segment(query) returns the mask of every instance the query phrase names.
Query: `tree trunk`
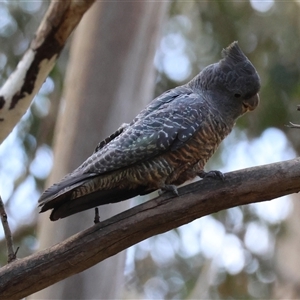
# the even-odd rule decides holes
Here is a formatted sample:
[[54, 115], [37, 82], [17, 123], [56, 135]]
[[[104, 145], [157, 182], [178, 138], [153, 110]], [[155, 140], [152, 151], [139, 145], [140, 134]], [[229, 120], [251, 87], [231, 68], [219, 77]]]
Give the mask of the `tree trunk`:
[[[167, 2], [106, 2], [98, 1], [84, 17], [76, 33], [72, 44], [69, 64], [65, 83], [64, 100], [57, 124], [55, 133], [54, 156], [54, 168], [46, 186], [55, 182], [74, 169], [92, 153], [98, 142], [110, 134], [125, 122], [130, 122], [135, 115], [151, 100], [154, 83], [154, 76], [153, 59], [159, 32], [167, 7]], [[33, 295], [31, 299], [119, 299], [122, 286], [123, 268], [125, 252], [115, 256], [88, 270], [65, 280]], [[40, 248], [45, 248], [61, 241], [78, 231], [93, 225], [94, 210], [90, 210], [55, 222], [50, 221], [47, 214], [41, 216], [39, 227]], [[123, 210], [129, 206], [129, 201], [122, 203], [100, 207], [100, 213], [101, 221]]]

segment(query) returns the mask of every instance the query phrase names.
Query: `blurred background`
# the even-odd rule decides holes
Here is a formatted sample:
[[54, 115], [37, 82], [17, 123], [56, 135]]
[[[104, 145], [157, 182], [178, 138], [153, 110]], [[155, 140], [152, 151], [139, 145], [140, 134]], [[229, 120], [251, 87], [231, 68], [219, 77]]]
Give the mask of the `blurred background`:
[[[217, 169], [225, 172], [295, 158], [300, 150], [299, 130], [286, 127], [289, 122], [300, 123], [300, 113], [296, 111], [300, 100], [300, 42], [300, 1], [208, 1], [171, 1], [165, 6], [154, 55], [151, 61], [155, 71], [155, 88], [151, 93], [151, 99], [168, 89], [185, 83], [206, 66], [219, 60], [221, 50], [236, 40], [256, 68], [261, 78], [260, 106], [253, 112], [239, 119], [234, 130], [207, 165], [207, 169]], [[141, 242], [126, 251], [124, 266], [118, 271], [124, 274], [120, 288], [121, 299], [223, 299], [300, 298], [300, 217], [299, 195], [293, 195], [262, 203], [234, 208], [204, 217], [184, 226]], [[29, 110], [0, 148], [0, 193], [5, 203], [11, 228], [14, 234], [14, 245], [20, 247], [18, 258], [24, 257], [36, 251], [40, 247], [37, 235], [38, 219], [37, 200], [53, 167], [53, 136], [65, 82], [65, 77], [71, 43], [68, 43], [56, 66], [44, 84]], [[4, 83], [26, 50], [48, 6], [49, 1], [1, 1], [0, 9], [0, 84]], [[7, 259], [5, 241], [0, 227], [0, 265], [4, 265]], [[132, 118], [128, 118], [108, 127], [111, 133], [124, 122], [130, 122]], [[96, 145], [86, 142], [87, 153], [92, 153]], [[105, 76], [109, 76], [109, 70], [103, 70]], [[139, 99], [144, 106], [148, 100]], [[113, 39], [113, 31], [106, 33]], [[142, 200], [133, 200], [132, 206]]]

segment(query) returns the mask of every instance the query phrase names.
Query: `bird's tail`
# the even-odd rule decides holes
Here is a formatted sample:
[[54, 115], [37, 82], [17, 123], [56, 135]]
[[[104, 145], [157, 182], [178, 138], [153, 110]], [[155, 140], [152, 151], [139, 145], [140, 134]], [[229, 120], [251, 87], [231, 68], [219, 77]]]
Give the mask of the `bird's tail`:
[[143, 194], [144, 189], [140, 189], [140, 191], [136, 190], [124, 190], [126, 189], [120, 190], [117, 189], [113, 190], [103, 190], [70, 200], [71, 199], [65, 199], [62, 204], [58, 206], [56, 205], [53, 210], [50, 216], [50, 220], [54, 221], [59, 219], [64, 218], [73, 214], [86, 210], [105, 204], [118, 202], [129, 199], [138, 195]]
[[44, 192], [39, 200], [39, 205], [41, 208], [40, 213], [52, 209], [50, 220], [54, 221], [91, 208], [106, 204], [119, 202], [140, 195], [151, 192], [143, 186], [136, 187], [131, 189], [119, 187], [102, 189], [94, 190], [96, 191], [87, 190], [89, 186], [94, 186], [89, 184], [93, 179], [91, 174], [83, 174], [80, 176], [72, 177], [71, 175], [67, 176], [59, 183], [52, 186]]

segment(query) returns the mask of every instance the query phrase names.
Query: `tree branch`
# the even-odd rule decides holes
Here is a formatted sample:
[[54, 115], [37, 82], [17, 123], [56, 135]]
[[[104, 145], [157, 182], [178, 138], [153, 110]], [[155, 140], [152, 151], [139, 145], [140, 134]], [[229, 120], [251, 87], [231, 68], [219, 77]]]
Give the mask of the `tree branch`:
[[8, 259], [8, 264], [16, 259], [16, 253], [13, 248], [13, 241], [9, 225], [7, 218], [7, 215], [5, 209], [4, 204], [0, 195], [0, 216], [2, 224], [4, 231], [5, 238], [6, 242]]
[[298, 192], [300, 188], [300, 157], [292, 160], [232, 172], [225, 174], [225, 181], [206, 179], [186, 186], [179, 189], [180, 196], [176, 197], [166, 194], [142, 204], [95, 225], [88, 229], [79, 233], [60, 243], [23, 259], [14, 262], [0, 269], [0, 296], [4, 299], [20, 299], [72, 275], [80, 272], [121, 251], [145, 239], [157, 234], [162, 233], [206, 215], [240, 205], [269, 200], [285, 195]]
[[19, 63], [16, 69], [10, 76], [0, 90], [0, 121], [1, 125], [0, 136], [0, 144], [5, 139], [29, 107], [32, 100], [51, 71], [68, 38], [79, 22], [84, 14], [95, 0], [69, 1], [57, 1], [53, 0], [51, 3], [41, 23], [29, 48], [25, 53], [22, 59]]

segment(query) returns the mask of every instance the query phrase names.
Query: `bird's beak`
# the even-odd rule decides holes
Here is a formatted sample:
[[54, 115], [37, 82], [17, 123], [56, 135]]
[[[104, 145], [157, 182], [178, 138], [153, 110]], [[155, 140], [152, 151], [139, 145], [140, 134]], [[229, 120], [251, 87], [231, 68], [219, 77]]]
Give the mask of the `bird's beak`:
[[254, 110], [258, 105], [260, 100], [259, 95], [260, 94], [257, 94], [252, 97], [248, 99], [243, 101], [243, 104], [244, 112], [246, 112]]

